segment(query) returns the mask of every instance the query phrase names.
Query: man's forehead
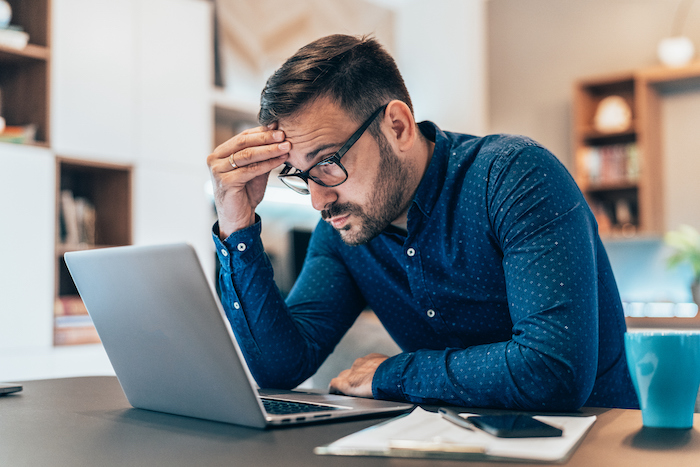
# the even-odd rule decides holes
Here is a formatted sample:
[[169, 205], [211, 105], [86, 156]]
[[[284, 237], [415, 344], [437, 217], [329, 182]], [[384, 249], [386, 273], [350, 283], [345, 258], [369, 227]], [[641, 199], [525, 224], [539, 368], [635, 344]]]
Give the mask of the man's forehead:
[[292, 144], [289, 163], [295, 167], [300, 168], [309, 164], [320, 156], [327, 155], [339, 149], [352, 132], [354, 123], [348, 116], [336, 106], [318, 105], [311, 105], [290, 117], [280, 119], [277, 127], [285, 133], [285, 139]]

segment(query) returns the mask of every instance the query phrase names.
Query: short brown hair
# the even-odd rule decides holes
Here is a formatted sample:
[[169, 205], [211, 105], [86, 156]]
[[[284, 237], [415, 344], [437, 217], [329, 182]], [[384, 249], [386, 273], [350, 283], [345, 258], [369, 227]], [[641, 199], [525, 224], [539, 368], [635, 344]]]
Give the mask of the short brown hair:
[[356, 121], [361, 122], [382, 105], [394, 99], [404, 101], [413, 112], [411, 100], [402, 77], [394, 60], [375, 39], [367, 36], [330, 35], [319, 39], [301, 48], [270, 76], [261, 94], [259, 121], [263, 126], [292, 115], [305, 105], [320, 97], [330, 97]]

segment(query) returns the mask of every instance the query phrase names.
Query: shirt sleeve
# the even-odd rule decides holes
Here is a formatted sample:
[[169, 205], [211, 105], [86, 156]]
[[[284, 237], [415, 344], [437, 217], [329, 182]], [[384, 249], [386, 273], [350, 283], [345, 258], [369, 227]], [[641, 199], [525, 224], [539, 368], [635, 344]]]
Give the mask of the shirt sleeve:
[[233, 233], [222, 242], [218, 236], [218, 224], [214, 224], [213, 237], [221, 267], [219, 278], [222, 304], [253, 377], [261, 387], [276, 388], [293, 388], [312, 375], [329, 355], [363, 308], [357, 289], [342, 265], [325, 245], [322, 235], [313, 233], [305, 265], [286, 302], [274, 282], [273, 270], [260, 238], [261, 223], [258, 217], [257, 222], [248, 228]]
[[505, 342], [474, 346], [463, 349], [423, 350], [391, 357], [380, 365], [373, 380], [373, 394], [379, 398], [399, 399], [422, 403], [452, 403], [458, 405], [533, 410], [574, 410], [583, 405], [591, 393], [596, 376], [598, 356], [598, 283], [596, 259], [596, 224], [579, 189], [567, 171], [552, 154], [532, 143], [495, 158], [488, 174], [485, 205], [494, 241], [501, 249], [509, 311], [513, 325], [511, 339]]

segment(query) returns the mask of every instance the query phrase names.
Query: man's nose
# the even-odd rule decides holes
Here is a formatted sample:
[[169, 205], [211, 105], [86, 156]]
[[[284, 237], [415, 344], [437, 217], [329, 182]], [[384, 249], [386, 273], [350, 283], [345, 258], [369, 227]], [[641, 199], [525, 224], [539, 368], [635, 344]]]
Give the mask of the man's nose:
[[323, 211], [334, 202], [338, 199], [334, 189], [332, 188], [322, 186], [310, 180], [308, 184], [310, 194], [313, 208], [319, 211]]

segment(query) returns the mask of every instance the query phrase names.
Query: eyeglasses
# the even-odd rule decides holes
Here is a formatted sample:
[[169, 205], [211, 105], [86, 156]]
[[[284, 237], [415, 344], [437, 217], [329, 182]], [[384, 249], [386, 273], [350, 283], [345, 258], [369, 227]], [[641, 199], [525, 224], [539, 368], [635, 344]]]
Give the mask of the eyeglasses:
[[316, 164], [306, 171], [302, 171], [287, 164], [277, 177], [287, 186], [296, 192], [307, 195], [310, 193], [308, 185], [310, 180], [324, 187], [335, 187], [345, 182], [348, 177], [347, 171], [341, 163], [340, 160], [355, 143], [364, 133], [377, 116], [385, 109], [388, 104], [385, 104], [376, 110], [350, 138], [343, 145], [339, 150], [329, 157], [324, 159]]

